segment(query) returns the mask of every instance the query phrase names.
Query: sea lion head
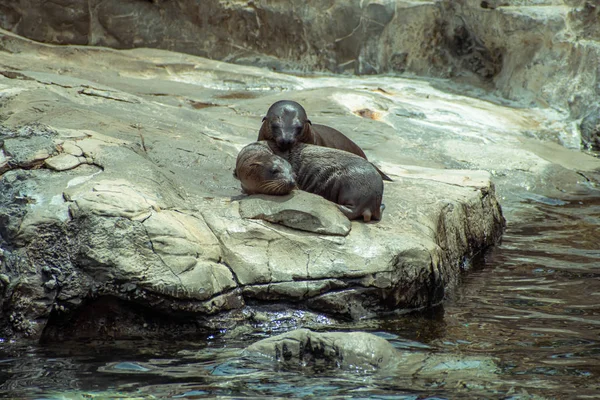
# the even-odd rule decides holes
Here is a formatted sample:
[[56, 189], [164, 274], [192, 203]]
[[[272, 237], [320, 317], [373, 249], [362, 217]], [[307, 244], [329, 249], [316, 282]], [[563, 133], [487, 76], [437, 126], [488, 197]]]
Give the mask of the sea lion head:
[[263, 120], [263, 125], [259, 134], [259, 139], [274, 141], [277, 147], [283, 151], [289, 150], [293, 146], [298, 143], [312, 143], [311, 121], [307, 117], [305, 109], [298, 102], [287, 100], [283, 100], [272, 104]]
[[259, 142], [256, 142], [243, 149], [239, 154], [234, 173], [234, 177], [240, 180], [242, 189], [248, 194], [286, 195], [296, 188], [296, 180], [290, 163], [281, 157], [273, 154], [267, 145]]
[[291, 165], [281, 157], [275, 156], [271, 159], [255, 163], [251, 167], [256, 175], [261, 178], [259, 180], [260, 184], [256, 185], [256, 190], [261, 193], [272, 195], [284, 195], [289, 193], [297, 186]]

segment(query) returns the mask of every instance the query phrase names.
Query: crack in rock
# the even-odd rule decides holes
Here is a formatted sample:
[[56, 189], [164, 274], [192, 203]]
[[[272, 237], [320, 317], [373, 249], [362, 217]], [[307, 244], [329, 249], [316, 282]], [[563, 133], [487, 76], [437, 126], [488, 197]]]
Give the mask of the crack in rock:
[[150, 235], [146, 227], [142, 224], [141, 224], [144, 229], [145, 232], [151, 247], [152, 252], [158, 257], [163, 265], [172, 273], [174, 277], [176, 277], [180, 284], [183, 289], [189, 292], [189, 290], [183, 283], [180, 276], [174, 272], [170, 266], [166, 263], [162, 257], [156, 250]]

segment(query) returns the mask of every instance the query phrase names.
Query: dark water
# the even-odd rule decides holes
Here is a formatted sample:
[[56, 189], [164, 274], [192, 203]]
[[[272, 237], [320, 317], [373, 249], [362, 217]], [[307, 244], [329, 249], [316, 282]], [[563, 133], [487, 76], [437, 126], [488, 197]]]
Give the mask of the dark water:
[[[499, 358], [505, 366], [505, 374], [500, 378], [530, 392], [556, 398], [600, 398], [600, 197], [589, 197], [571, 201], [562, 205], [535, 205], [526, 222], [509, 225], [501, 246], [492, 250], [486, 257], [484, 268], [469, 274], [453, 300], [446, 303], [444, 319], [445, 333], [432, 342], [438, 347], [455, 348], [460, 352], [489, 354]], [[456, 341], [460, 338], [469, 342], [460, 344]]]
[[0, 343], [0, 396], [7, 398], [303, 398], [317, 397], [332, 398], [412, 399], [431, 398], [600, 398], [600, 198], [597, 194], [564, 201], [523, 203], [511, 212], [520, 223], [509, 223], [502, 243], [493, 249], [465, 275], [461, 284], [440, 309], [429, 313], [373, 322], [371, 330], [391, 341], [399, 351], [415, 353], [448, 353], [461, 356], [492, 356], [498, 366], [497, 375], [485, 382], [474, 373], [458, 380], [442, 374], [434, 379], [414, 377], [410, 374], [331, 371], [284, 371], [243, 358], [241, 348], [268, 335], [255, 329], [236, 335], [226, 332], [200, 336], [193, 341], [177, 342], [117, 342], [35, 346], [4, 342]]

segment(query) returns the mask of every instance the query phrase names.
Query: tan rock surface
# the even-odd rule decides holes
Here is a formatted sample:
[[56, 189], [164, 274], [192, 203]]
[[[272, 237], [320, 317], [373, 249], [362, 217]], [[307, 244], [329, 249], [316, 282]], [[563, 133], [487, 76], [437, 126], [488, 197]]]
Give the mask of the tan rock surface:
[[[5, 34], [3, 45], [19, 52], [0, 54], [2, 64], [9, 73], [0, 78], [6, 168], [0, 180], [0, 209], [2, 241], [15, 250], [5, 251], [1, 267], [8, 280], [3, 301], [9, 317], [8, 334], [24, 333], [39, 337], [53, 307], [66, 315], [107, 296], [174, 316], [190, 315], [210, 324], [210, 316], [271, 302], [343, 317], [361, 318], [428, 307], [439, 303], [473, 256], [495, 242], [502, 232], [503, 219], [491, 179], [492, 173], [509, 205], [536, 184], [549, 197], [563, 186], [575, 185], [581, 176], [574, 161], [556, 163], [567, 156], [548, 147], [541, 153], [522, 146], [523, 133], [549, 123], [559, 127], [563, 120], [547, 110], [513, 108], [437, 90], [427, 82], [389, 77], [363, 78], [297, 77], [157, 50], [122, 51], [42, 45]], [[302, 231], [262, 220], [241, 218], [240, 208], [246, 200], [231, 173], [238, 150], [256, 138], [261, 118], [271, 103], [288, 97], [305, 104], [311, 120], [336, 127], [357, 142], [394, 181], [385, 184], [383, 221], [372, 223], [353, 221], [346, 237]], [[26, 170], [7, 155], [7, 147], [27, 149], [27, 155], [50, 147], [58, 154], [81, 153], [86, 163], [60, 172], [42, 167]], [[599, 160], [562, 148], [585, 163], [588, 172]], [[561, 179], [543, 187], [550, 174]], [[33, 284], [34, 297], [22, 297]]]

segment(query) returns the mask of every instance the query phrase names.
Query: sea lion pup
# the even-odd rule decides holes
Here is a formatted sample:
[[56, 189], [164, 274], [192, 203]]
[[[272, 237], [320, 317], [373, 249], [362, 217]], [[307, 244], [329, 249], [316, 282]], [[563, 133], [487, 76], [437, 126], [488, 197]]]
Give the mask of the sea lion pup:
[[[366, 155], [360, 147], [342, 133], [335, 129], [325, 125], [315, 124], [313, 125], [307, 117], [305, 109], [298, 102], [287, 100], [282, 100], [272, 104], [263, 120], [257, 140], [264, 140], [273, 141], [281, 151], [286, 151], [298, 143], [304, 143], [343, 150], [357, 155], [367, 160]], [[387, 175], [375, 167], [384, 180], [393, 181]]]
[[288, 161], [279, 156], [275, 155], [266, 142], [254, 142], [244, 147], [238, 154], [236, 162], [236, 166], [233, 174], [235, 178], [240, 180], [243, 191], [248, 194], [286, 195], [292, 191], [296, 186], [295, 180], [292, 168]]
[[297, 184], [300, 189], [319, 195], [337, 204], [342, 213], [350, 220], [361, 218], [366, 222], [372, 220], [380, 220], [383, 212], [382, 198], [384, 186], [382, 178], [375, 167], [368, 161], [354, 154], [344, 151], [320, 146], [298, 143], [286, 152], [279, 153], [278, 149], [272, 149], [278, 154], [287, 159], [293, 168]]

